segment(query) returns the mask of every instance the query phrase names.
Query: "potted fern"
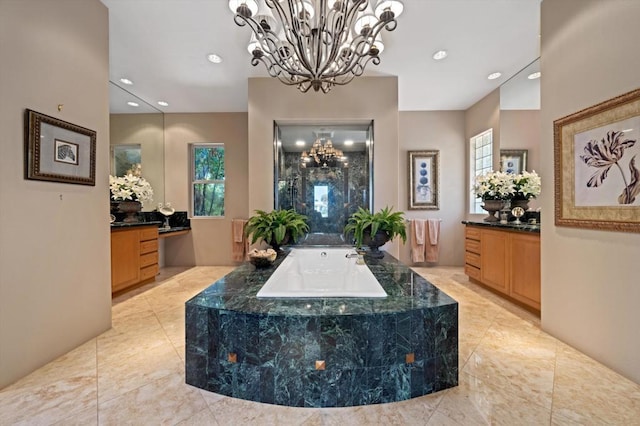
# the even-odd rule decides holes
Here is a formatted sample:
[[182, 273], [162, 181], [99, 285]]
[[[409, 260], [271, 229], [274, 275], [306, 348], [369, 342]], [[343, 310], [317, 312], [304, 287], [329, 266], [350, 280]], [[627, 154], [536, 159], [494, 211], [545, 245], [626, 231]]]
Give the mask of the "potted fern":
[[248, 220], [245, 230], [246, 236], [251, 238], [252, 245], [261, 239], [275, 250], [278, 251], [282, 245], [286, 244], [291, 241], [295, 242], [307, 233], [309, 229], [307, 222], [307, 217], [292, 210], [280, 209], [269, 212], [259, 210], [255, 210], [255, 215]]
[[350, 216], [344, 229], [345, 235], [353, 235], [356, 247], [361, 247], [363, 244], [369, 246], [370, 250], [368, 255], [375, 258], [380, 258], [385, 255], [378, 248], [399, 235], [404, 242], [406, 242], [406, 227], [403, 215], [403, 212], [394, 212], [388, 207], [374, 213], [360, 207], [359, 209]]

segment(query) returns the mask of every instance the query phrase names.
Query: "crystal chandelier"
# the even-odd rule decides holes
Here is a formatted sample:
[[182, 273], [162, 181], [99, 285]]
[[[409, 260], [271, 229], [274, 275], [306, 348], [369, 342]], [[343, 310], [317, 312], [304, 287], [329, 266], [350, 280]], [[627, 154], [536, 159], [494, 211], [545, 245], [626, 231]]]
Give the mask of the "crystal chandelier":
[[384, 48], [381, 36], [382, 28], [392, 32], [397, 26], [396, 18], [403, 12], [403, 3], [396, 0], [229, 0], [229, 7], [235, 15], [234, 20], [239, 27], [247, 25], [253, 30], [248, 48], [252, 56], [251, 63], [255, 67], [260, 61], [264, 64], [270, 76], [275, 77], [285, 84], [297, 86], [300, 91], [307, 92], [310, 88], [327, 93], [335, 85], [345, 85], [355, 77], [362, 75], [368, 62], [378, 65], [380, 61], [379, 55]]
[[346, 158], [341, 150], [334, 148], [331, 140], [327, 140], [324, 145], [319, 137], [314, 143], [309, 152], [303, 151], [300, 158], [302, 167], [321, 167], [325, 168], [330, 167], [334, 167], [341, 163], [346, 166], [345, 162]]

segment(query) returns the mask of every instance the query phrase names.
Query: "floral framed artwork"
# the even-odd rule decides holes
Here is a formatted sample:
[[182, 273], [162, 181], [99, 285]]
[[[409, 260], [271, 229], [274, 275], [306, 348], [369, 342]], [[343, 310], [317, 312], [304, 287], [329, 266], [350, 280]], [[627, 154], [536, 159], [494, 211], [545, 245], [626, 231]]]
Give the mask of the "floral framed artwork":
[[631, 232], [640, 232], [640, 170], [637, 162], [640, 158], [640, 89], [638, 89], [554, 121], [555, 222], [556, 226], [562, 226]]
[[527, 169], [527, 160], [528, 150], [520, 150], [500, 149], [500, 165], [501, 171], [506, 173], [513, 174], [519, 174]]
[[30, 179], [95, 186], [96, 144], [96, 132], [28, 109], [25, 113], [25, 178]]
[[408, 193], [409, 204], [408, 209], [413, 210], [439, 210], [439, 193], [438, 189], [439, 171], [439, 150], [426, 150], [424, 151], [408, 151]]

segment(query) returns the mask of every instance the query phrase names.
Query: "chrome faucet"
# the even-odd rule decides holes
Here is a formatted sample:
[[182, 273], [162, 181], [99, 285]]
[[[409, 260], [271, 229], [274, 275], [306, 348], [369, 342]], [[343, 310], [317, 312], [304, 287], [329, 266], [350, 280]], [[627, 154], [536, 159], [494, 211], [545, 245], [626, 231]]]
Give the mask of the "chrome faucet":
[[351, 258], [358, 257], [358, 254], [356, 253], [348, 253], [344, 256], [347, 258]]

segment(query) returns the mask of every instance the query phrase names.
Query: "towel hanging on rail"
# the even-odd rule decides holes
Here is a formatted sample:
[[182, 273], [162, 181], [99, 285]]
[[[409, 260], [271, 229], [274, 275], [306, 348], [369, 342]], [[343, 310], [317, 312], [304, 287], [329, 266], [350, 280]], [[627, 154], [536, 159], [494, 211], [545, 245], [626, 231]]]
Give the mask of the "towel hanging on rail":
[[410, 221], [411, 239], [411, 258], [414, 263], [424, 262], [425, 258], [425, 242], [424, 238], [425, 234], [425, 221], [422, 219], [415, 219]]
[[411, 259], [413, 263], [427, 262], [432, 263], [438, 262], [439, 258], [440, 224], [443, 219], [410, 219], [411, 253]]
[[244, 228], [248, 221], [244, 219], [232, 219], [232, 259], [235, 261], [244, 261], [247, 254], [249, 246], [247, 237], [244, 234]]
[[440, 224], [440, 220], [434, 219], [428, 219], [425, 228], [427, 234], [425, 240], [426, 254], [425, 258], [426, 262], [438, 262], [439, 256], [439, 244]]

